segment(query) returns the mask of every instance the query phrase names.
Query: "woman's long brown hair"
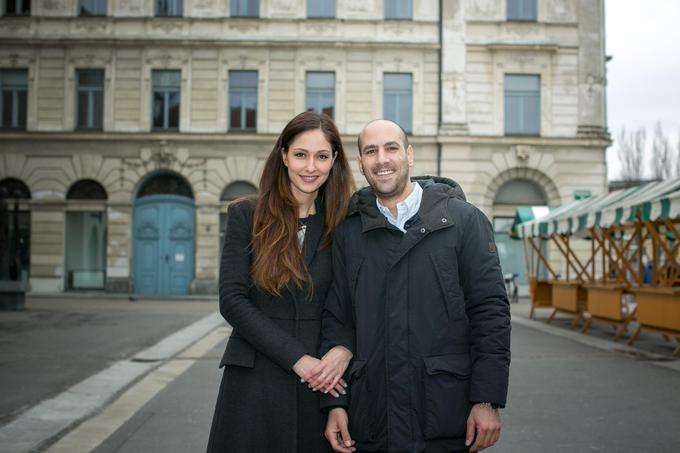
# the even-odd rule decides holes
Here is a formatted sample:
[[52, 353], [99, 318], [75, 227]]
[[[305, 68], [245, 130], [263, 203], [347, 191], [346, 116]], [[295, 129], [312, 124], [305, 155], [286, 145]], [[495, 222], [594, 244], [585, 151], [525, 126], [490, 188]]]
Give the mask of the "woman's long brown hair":
[[275, 296], [280, 296], [283, 289], [291, 282], [301, 289], [305, 287], [310, 295], [312, 290], [310, 274], [304, 262], [298, 243], [298, 203], [292, 193], [287, 169], [283, 163], [281, 151], [287, 152], [289, 146], [299, 134], [311, 130], [320, 129], [331, 146], [335, 159], [328, 178], [319, 191], [318, 197], [322, 197], [325, 207], [325, 227], [321, 247], [330, 247], [333, 232], [345, 216], [351, 195], [354, 190], [354, 182], [338, 131], [330, 116], [313, 112], [303, 112], [291, 120], [285, 127], [278, 138], [265, 164], [259, 185], [259, 196], [256, 203], [253, 226], [252, 243], [253, 260], [251, 272], [254, 284], [260, 289]]

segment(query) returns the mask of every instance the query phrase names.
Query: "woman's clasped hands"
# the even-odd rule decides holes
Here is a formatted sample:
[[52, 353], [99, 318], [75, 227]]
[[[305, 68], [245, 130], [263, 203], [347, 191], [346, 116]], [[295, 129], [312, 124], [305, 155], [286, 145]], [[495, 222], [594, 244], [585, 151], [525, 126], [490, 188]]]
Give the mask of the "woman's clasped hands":
[[300, 358], [293, 367], [293, 371], [300, 377], [302, 383], [306, 383], [311, 390], [330, 394], [337, 398], [341, 394], [346, 394], [346, 389], [347, 385], [342, 377], [352, 357], [352, 352], [343, 346], [336, 346], [331, 349], [320, 359], [307, 355]]

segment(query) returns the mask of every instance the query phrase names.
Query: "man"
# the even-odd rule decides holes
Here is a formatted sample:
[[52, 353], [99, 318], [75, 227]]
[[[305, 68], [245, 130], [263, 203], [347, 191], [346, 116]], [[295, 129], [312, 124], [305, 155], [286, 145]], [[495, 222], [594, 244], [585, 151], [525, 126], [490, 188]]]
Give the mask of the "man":
[[346, 375], [350, 396], [325, 400], [330, 411], [325, 435], [336, 452], [443, 453], [480, 450], [494, 444], [500, 435], [500, 421], [497, 409], [506, 403], [510, 355], [510, 323], [509, 306], [490, 224], [482, 212], [466, 202], [462, 191], [455, 182], [442, 178], [409, 178], [409, 170], [413, 163], [413, 149], [400, 125], [386, 120], [377, 120], [368, 124], [359, 135], [359, 168], [370, 185], [354, 195], [347, 218], [335, 232], [333, 247], [334, 282], [324, 311], [322, 351], [341, 344], [353, 352], [354, 357]]

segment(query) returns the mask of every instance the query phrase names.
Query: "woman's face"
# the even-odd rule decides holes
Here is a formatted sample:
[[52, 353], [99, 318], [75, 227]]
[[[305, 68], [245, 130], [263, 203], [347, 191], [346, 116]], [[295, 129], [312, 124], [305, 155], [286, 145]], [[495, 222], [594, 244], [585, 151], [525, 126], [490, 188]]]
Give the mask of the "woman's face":
[[319, 189], [327, 180], [334, 162], [335, 158], [332, 148], [320, 128], [299, 133], [289, 145], [288, 150], [282, 150], [282, 159], [287, 168], [293, 194], [298, 201], [302, 202], [317, 195]]

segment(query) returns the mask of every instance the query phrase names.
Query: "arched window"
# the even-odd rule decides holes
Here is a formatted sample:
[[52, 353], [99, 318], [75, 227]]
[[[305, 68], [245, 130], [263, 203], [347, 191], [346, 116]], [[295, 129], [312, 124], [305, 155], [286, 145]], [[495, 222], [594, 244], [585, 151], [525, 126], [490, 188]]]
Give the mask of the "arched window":
[[31, 198], [31, 193], [27, 186], [21, 180], [14, 178], [6, 178], [0, 181], [0, 198], [29, 199]]
[[241, 197], [257, 193], [257, 188], [252, 184], [248, 182], [242, 181], [235, 181], [230, 184], [223, 189], [220, 199], [222, 201], [232, 201]]
[[66, 196], [67, 199], [90, 200], [107, 200], [108, 198], [106, 191], [100, 183], [90, 179], [81, 179], [73, 184], [69, 189]]
[[502, 204], [505, 205], [532, 206], [547, 205], [547, 198], [544, 189], [532, 181], [525, 179], [513, 179], [503, 184], [498, 190], [494, 199], [494, 205]]
[[31, 198], [30, 190], [21, 180], [14, 178], [0, 179], [0, 280], [19, 280], [26, 281], [29, 275], [30, 265], [30, 233], [31, 223], [30, 212], [26, 203], [20, 202]]
[[194, 198], [192, 189], [186, 180], [179, 175], [172, 173], [159, 173], [149, 178], [142, 184], [137, 193], [137, 198], [153, 195], [159, 195], [163, 194], [168, 195], [174, 195], [181, 196], [193, 199]]
[[[66, 240], [65, 255], [66, 287], [70, 290], [81, 290], [104, 289], [106, 276], [106, 262], [107, 224], [106, 213], [99, 207], [93, 206], [91, 210], [84, 211], [80, 209], [66, 212]], [[106, 201], [108, 197], [107, 192], [101, 184], [91, 179], [82, 179], [75, 182], [67, 192], [66, 198], [70, 200], [85, 200]]]

